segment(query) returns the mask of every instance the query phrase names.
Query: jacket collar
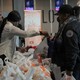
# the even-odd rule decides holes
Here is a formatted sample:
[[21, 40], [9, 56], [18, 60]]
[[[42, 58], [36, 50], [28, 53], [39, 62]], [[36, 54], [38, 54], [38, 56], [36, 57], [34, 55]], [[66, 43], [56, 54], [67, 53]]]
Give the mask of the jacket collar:
[[65, 25], [71, 22], [76, 20], [77, 22], [77, 18], [74, 16], [72, 16], [68, 18], [63, 24]]

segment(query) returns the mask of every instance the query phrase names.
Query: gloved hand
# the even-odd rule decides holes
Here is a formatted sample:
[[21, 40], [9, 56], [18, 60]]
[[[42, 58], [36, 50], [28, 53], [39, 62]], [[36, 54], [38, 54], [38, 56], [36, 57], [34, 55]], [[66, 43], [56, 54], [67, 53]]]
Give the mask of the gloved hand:
[[45, 37], [49, 37], [49, 35], [47, 31], [40, 31], [40, 35], [44, 35]]

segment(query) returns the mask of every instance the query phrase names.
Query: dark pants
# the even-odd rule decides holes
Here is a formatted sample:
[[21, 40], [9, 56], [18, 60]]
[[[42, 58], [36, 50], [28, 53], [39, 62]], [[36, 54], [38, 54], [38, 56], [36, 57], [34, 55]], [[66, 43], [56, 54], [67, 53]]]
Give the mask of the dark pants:
[[80, 80], [80, 70], [74, 70], [73, 72], [73, 76], [74, 76], [76, 80]]

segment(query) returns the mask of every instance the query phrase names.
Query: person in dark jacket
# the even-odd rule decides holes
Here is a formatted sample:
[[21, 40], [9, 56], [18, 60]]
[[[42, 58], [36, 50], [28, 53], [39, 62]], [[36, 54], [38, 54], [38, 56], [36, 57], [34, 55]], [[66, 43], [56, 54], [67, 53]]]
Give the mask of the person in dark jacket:
[[74, 11], [72, 7], [69, 5], [62, 5], [59, 10], [57, 14], [58, 14], [59, 19], [61, 23], [59, 30], [55, 37], [54, 41], [54, 45], [53, 50], [54, 48], [52, 56], [52, 62], [58, 64], [56, 65], [60, 66], [62, 71], [63, 71], [65, 70], [68, 77], [66, 77], [70, 79], [69, 80], [71, 80], [70, 77], [71, 79], [72, 74], [76, 79], [76, 80], [80, 80], [80, 23], [74, 15]]

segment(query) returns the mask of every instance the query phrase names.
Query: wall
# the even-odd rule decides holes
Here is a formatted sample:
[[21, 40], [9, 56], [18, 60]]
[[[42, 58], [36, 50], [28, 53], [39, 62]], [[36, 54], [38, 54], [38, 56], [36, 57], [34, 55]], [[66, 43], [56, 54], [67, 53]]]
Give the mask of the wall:
[[12, 4], [12, 0], [0, 0], [0, 10], [3, 16], [6, 17], [9, 12], [12, 11], [12, 6], [13, 8]]
[[[43, 14], [42, 14], [42, 28], [43, 28], [43, 30], [45, 30], [48, 31], [49, 33], [51, 33], [51, 23], [49, 21], [50, 0], [47, 0], [47, 1], [46, 0], [35, 0], [35, 3], [36, 5], [35, 5], [35, 9], [37, 9], [37, 10], [44, 10], [44, 16], [43, 16]], [[57, 16], [54, 16], [54, 20], [52, 24], [52, 32], [55, 33], [58, 31], [58, 22], [56, 21]], [[68, 0], [68, 4], [70, 4], [71, 6], [75, 6], [78, 0]], [[52, 8], [53, 8], [54, 12], [55, 13], [55, 0], [52, 0]], [[64, 1], [64, 5], [66, 1], [65, 0], [63, 0]], [[44, 17], [44, 18], [43, 18]]]
[[79, 0], [68, 0], [68, 4], [70, 4], [72, 6], [76, 6], [78, 1]]
[[[34, 0], [35, 2], [35, 9], [39, 10], [43, 10], [42, 14], [43, 12], [42, 17], [42, 29], [48, 31], [50, 34], [51, 32], [51, 24], [49, 19], [50, 13], [49, 15], [50, 5], [50, 0]], [[0, 0], [0, 3], [2, 1], [3, 3], [3, 9], [2, 13], [4, 16], [5, 17], [14, 7], [14, 9], [19, 11], [21, 15], [22, 20], [21, 21], [21, 22], [24, 27], [24, 12], [25, 4], [25, 0], [5, 0]], [[56, 17], [58, 16], [54, 16], [54, 20], [52, 25], [53, 29], [52, 28], [53, 33], [57, 32], [58, 28], [58, 22], [56, 21]], [[68, 3], [73, 6], [76, 5], [76, 4], [78, 0], [68, 0]], [[53, 9], [54, 11], [55, 6], [54, 1], [56, 0], [52, 0]], [[1, 9], [1, 3], [0, 4], [0, 11]], [[12, 3], [13, 1], [13, 5]], [[65, 3], [65, 0], [64, 1]]]
[[12, 5], [12, 0], [3, 0], [3, 11], [7, 12], [11, 11], [13, 6]]
[[[42, 29], [48, 31], [50, 34], [51, 32], [51, 21], [50, 18], [51, 20], [50, 15], [50, 11], [49, 13], [50, 9], [50, 0], [45, 1], [47, 0], [35, 0], [36, 5], [35, 9], [38, 10], [43, 10], [42, 15]], [[58, 24], [56, 20], [56, 15], [55, 17], [52, 13], [52, 18], [53, 16], [52, 21], [53, 21], [52, 26], [52, 32], [55, 32], [53, 33], [57, 32], [58, 28]], [[54, 11], [54, 5], [55, 5], [53, 0], [52, 1], [53, 8], [52, 8]]]
[[22, 20], [21, 19], [21, 24], [24, 25], [24, 12], [25, 0], [0, 0], [0, 11], [5, 18], [11, 10], [12, 12], [13, 8], [14, 10], [18, 10], [20, 13]]
[[13, 0], [13, 9], [18, 11], [20, 13], [21, 17], [21, 23], [23, 27], [24, 25], [24, 14], [25, 4], [25, 0]]

